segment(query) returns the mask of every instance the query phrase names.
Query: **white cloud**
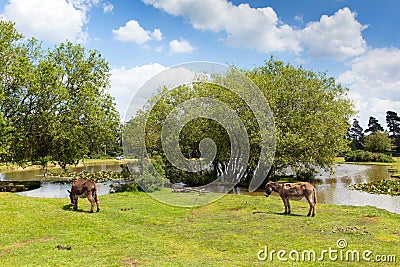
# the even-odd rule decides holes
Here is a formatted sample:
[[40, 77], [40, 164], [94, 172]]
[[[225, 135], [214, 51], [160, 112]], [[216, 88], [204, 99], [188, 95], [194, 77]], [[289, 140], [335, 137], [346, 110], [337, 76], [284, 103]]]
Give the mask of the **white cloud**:
[[169, 49], [170, 53], [176, 54], [177, 53], [188, 53], [192, 52], [195, 48], [187, 41], [183, 39], [178, 40], [176, 39], [169, 42]]
[[111, 87], [110, 94], [114, 97], [116, 101], [117, 109], [120, 113], [123, 119], [131, 101], [136, 93], [143, 83], [154, 75], [161, 71], [165, 69], [165, 67], [157, 63], [153, 64], [144, 65], [131, 68], [119, 67], [111, 69]]
[[299, 15], [298, 15], [294, 17], [295, 20], [301, 23], [304, 23], [304, 20], [303, 16]]
[[[276, 13], [271, 7], [253, 8], [246, 4], [235, 5], [225, 0], [204, 0], [200, 1], [174, 0], [141, 0], [145, 3], [153, 6], [175, 16], [183, 16], [195, 29], [208, 30], [218, 33], [222, 32], [226, 34], [225, 40], [229, 46], [253, 48], [262, 53], [278, 51], [287, 51], [297, 54], [306, 50], [311, 57], [333, 58], [337, 60], [345, 60], [365, 53], [367, 48], [361, 33], [366, 27], [356, 20], [356, 15], [347, 8], [340, 9], [332, 16], [323, 15], [319, 21], [308, 23], [304, 29], [296, 29], [281, 21]], [[302, 21], [303, 17], [297, 16], [296, 21]]]
[[376, 117], [382, 125], [385, 125], [385, 117], [386, 111], [391, 110], [400, 113], [400, 49], [396, 48], [381, 48], [371, 50], [352, 61], [350, 70], [345, 72], [338, 77], [338, 81], [350, 88], [349, 97], [355, 101], [356, 107], [360, 112], [360, 122], [366, 125], [370, 116]]
[[333, 16], [322, 15], [319, 22], [311, 22], [302, 30], [299, 37], [305, 45], [310, 56], [314, 57], [333, 58], [339, 60], [345, 60], [365, 53], [367, 49], [366, 43], [362, 36], [361, 32], [367, 27], [361, 24], [355, 19], [356, 14], [352, 12], [347, 8], [339, 9]]
[[210, 30], [214, 32], [226, 32], [226, 42], [232, 46], [241, 46], [254, 48], [261, 52], [278, 51], [282, 51], [286, 50], [298, 52], [301, 50], [299, 43], [293, 35], [293, 29], [289, 26], [280, 22], [277, 15], [272, 8], [252, 8], [247, 4], [241, 4], [236, 6], [229, 2], [218, 0], [188, 1], [164, 0], [143, 0], [144, 3], [152, 5], [157, 8], [162, 9], [168, 13], [177, 16], [182, 16], [187, 19], [192, 24], [195, 29], [206, 30]]
[[103, 3], [102, 8], [103, 6], [103, 12], [106, 13], [112, 13], [114, 7], [111, 3], [105, 2], [107, 3]]
[[4, 8], [4, 14], [2, 14], [7, 20], [11, 20], [16, 23], [16, 28], [27, 37], [35, 37], [41, 40], [53, 42], [61, 42], [67, 39], [71, 41], [84, 42], [87, 40], [88, 36], [84, 26], [88, 22], [87, 13], [92, 6], [97, 0], [76, 1], [56, 0], [9, 0], [8, 4]]
[[104, 13], [112, 12], [113, 8], [112, 4], [106, 1], [98, 0], [13, 0], [9, 0], [4, 9], [4, 13], [0, 15], [6, 19], [15, 22], [16, 28], [28, 38], [34, 37], [42, 41], [46, 41], [54, 43], [64, 42], [66, 40], [83, 43], [88, 41], [89, 37], [86, 26], [89, 21], [89, 13], [92, 8], [97, 7], [102, 7]]
[[136, 20], [130, 20], [123, 26], [116, 30], [112, 30], [112, 31], [114, 35], [114, 39], [125, 42], [134, 42], [139, 44], [143, 44], [151, 40], [155, 40], [158, 41], [162, 39], [162, 34], [160, 30], [161, 29], [156, 29], [155, 28], [153, 32], [143, 29], [140, 25]]

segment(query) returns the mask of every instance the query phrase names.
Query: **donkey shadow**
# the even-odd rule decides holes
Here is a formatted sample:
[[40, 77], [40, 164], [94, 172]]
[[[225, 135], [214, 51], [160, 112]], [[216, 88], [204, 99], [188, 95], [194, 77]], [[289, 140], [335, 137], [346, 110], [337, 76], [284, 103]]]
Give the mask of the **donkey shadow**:
[[303, 215], [297, 214], [287, 214], [283, 212], [279, 213], [280, 212], [273, 212], [257, 211], [253, 211], [253, 214], [266, 214], [264, 215], [272, 214], [284, 216], [302, 217], [303, 217]]
[[70, 211], [82, 213], [89, 213], [91, 212], [81, 209], [73, 210], [73, 206], [69, 204], [65, 205], [64, 205], [62, 209], [66, 211]]

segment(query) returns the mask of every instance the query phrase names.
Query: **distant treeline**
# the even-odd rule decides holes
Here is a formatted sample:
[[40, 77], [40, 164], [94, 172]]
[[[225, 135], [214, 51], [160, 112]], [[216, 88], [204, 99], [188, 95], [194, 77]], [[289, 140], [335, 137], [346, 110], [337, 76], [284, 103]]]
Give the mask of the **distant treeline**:
[[386, 125], [388, 130], [385, 131], [384, 129], [377, 119], [373, 117], [369, 117], [368, 128], [364, 130], [360, 125], [358, 119], [353, 119], [353, 123], [348, 132], [348, 137], [351, 141], [350, 145], [352, 150], [362, 150], [371, 152], [376, 153], [382, 153], [395, 156], [400, 156], [400, 118], [395, 111], [386, 111]]

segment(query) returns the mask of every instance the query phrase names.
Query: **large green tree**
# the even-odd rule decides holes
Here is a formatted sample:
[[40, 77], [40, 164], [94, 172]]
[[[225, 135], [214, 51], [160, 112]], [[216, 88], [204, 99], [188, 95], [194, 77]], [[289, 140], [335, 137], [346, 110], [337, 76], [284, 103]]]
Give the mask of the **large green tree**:
[[1, 84], [0, 93], [0, 129], [3, 134], [0, 146], [1, 161], [17, 162], [22, 165], [28, 162], [41, 162], [44, 166], [50, 161], [56, 162], [65, 167], [69, 164], [74, 164], [81, 159], [104, 150], [108, 147], [114, 147], [118, 137], [119, 116], [112, 98], [108, 92], [110, 73], [109, 67], [98, 51], [87, 50], [82, 45], [75, 45], [69, 42], [63, 43], [52, 49], [44, 50], [35, 39], [27, 40], [15, 30], [13, 23], [0, 21], [1, 34], [0, 39], [0, 59], [2, 63], [0, 67]]
[[[311, 172], [318, 167], [330, 169], [338, 153], [346, 151], [348, 147], [348, 142], [345, 138], [349, 127], [349, 119], [354, 113], [351, 102], [346, 97], [347, 89], [336, 83], [334, 79], [326, 76], [326, 73], [317, 73], [272, 59], [262, 66], [249, 70], [240, 70], [243, 74], [247, 75], [259, 88], [267, 99], [275, 122], [276, 132], [276, 151], [271, 174], [290, 166], [297, 172]], [[151, 157], [152, 153], [162, 154], [161, 130], [164, 125], [169, 114], [177, 107], [189, 99], [205, 97], [224, 103], [237, 114], [243, 123], [248, 136], [250, 149], [249, 162], [247, 169], [239, 179], [244, 183], [248, 183], [256, 168], [262, 146], [261, 139], [262, 134], [266, 129], [260, 128], [255, 115], [243, 99], [226, 87], [204, 82], [198, 82], [188, 86], [181, 86], [169, 91], [163, 88], [158, 95], [150, 100], [154, 105], [150, 111], [146, 106], [139, 114], [147, 114], [146, 132], [145, 139], [147, 151]], [[202, 155], [199, 149], [200, 141], [209, 138], [214, 140], [217, 150], [214, 160], [208, 169], [199, 174], [190, 172], [184, 173], [169, 165], [168, 161], [164, 156], [164, 161], [167, 167], [166, 176], [174, 182], [183, 181], [193, 185], [203, 184], [225, 173], [237, 174], [237, 170], [232, 170], [228, 162], [232, 153], [231, 148], [232, 136], [217, 121], [201, 115], [194, 106], [179, 111], [181, 115], [198, 112], [197, 119], [190, 120], [185, 126], [177, 125], [176, 129], [182, 127], [179, 134], [179, 144], [181, 152], [187, 158], [201, 158], [208, 155]], [[132, 124], [137, 124], [140, 120], [133, 118], [127, 125], [132, 141], [127, 134], [125, 142], [135, 142]], [[240, 87], [240, 79], [227, 75], [218, 78], [224, 80], [222, 84], [227, 85], [231, 83]], [[222, 110], [208, 110], [209, 103], [198, 102], [209, 112], [225, 112]], [[238, 158], [243, 155], [240, 150], [234, 158]]]
[[261, 66], [245, 73], [252, 79], [263, 92], [268, 101], [274, 117], [277, 135], [277, 145], [274, 163], [274, 170], [280, 170], [289, 166], [299, 172], [309, 172], [318, 167], [330, 169], [334, 161], [335, 156], [348, 149], [348, 143], [345, 138], [349, 125], [349, 118], [355, 114], [352, 103], [347, 97], [347, 89], [336, 83], [335, 79], [327, 76], [324, 72], [318, 73], [300, 68], [272, 59]]

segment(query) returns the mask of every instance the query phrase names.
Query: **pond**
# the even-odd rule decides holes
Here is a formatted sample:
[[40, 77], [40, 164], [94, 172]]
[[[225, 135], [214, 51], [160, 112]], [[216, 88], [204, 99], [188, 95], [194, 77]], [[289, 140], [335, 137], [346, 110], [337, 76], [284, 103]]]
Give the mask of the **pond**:
[[[41, 181], [41, 187], [37, 189], [18, 193], [17, 194], [21, 195], [34, 197], [57, 198], [68, 198], [69, 196], [67, 190], [71, 188], [71, 184], [67, 182], [64, 183], [59, 181], [55, 178], [50, 176], [44, 176], [44, 171], [40, 169], [30, 169], [28, 170], [9, 171], [0, 173], [0, 181]], [[90, 172], [107, 171], [122, 171], [118, 163], [114, 164], [109, 164], [89, 165], [70, 168], [68, 170], [72, 172], [77, 172], [86, 171]], [[110, 189], [110, 182], [106, 183], [97, 183], [98, 191], [98, 195], [104, 195], [109, 193]], [[55, 169], [51, 172], [60, 172], [60, 169]]]
[[[322, 172], [316, 177], [322, 182], [316, 185], [317, 193], [318, 203], [359, 206], [373, 206], [400, 214], [400, 197], [385, 195], [370, 194], [368, 193], [349, 189], [349, 185], [358, 183], [362, 183], [385, 179], [390, 179], [390, 174], [387, 166], [362, 165], [346, 164], [339, 164], [335, 166], [335, 174], [331, 174], [326, 172]], [[17, 181], [41, 180], [41, 187], [38, 189], [19, 193], [17, 194], [35, 197], [62, 198], [67, 198], [68, 194], [66, 190], [70, 189], [71, 185], [67, 183], [54, 182], [51, 177], [43, 177], [43, 170], [25, 170], [21, 171], [13, 171], [0, 173], [0, 181], [12, 180]], [[100, 171], [121, 171], [119, 164], [103, 164], [73, 168], [69, 170], [78, 172], [83, 170], [91, 172]], [[98, 183], [99, 195], [108, 194], [110, 189], [109, 183]], [[242, 189], [238, 188], [233, 193], [257, 195], [264, 195], [263, 191], [249, 193]]]

